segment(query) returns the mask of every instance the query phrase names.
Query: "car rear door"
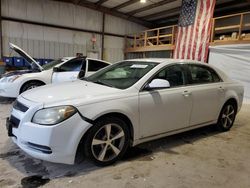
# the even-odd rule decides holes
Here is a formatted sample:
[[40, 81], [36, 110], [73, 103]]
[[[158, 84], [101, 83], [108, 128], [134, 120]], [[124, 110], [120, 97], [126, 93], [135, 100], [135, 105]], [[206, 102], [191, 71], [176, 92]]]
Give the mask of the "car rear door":
[[207, 66], [198, 64], [186, 64], [187, 69], [188, 81], [189, 82], [187, 88], [190, 92], [193, 102], [191, 115], [190, 120], [190, 126], [192, 126], [211, 122], [217, 120], [220, 108], [224, 100], [224, 94], [225, 94], [221, 78], [219, 76], [213, 69]]
[[81, 58], [75, 58], [73, 59], [68, 61], [61, 65], [55, 69], [54, 70], [52, 77], [52, 83], [57, 83], [69, 81], [73, 81], [77, 79], [78, 77], [78, 75], [81, 69], [85, 69], [86, 67], [85, 59]]
[[165, 67], [165, 68], [160, 71], [152, 78], [148, 82], [154, 79], [164, 79], [168, 80], [170, 84], [170, 88], [158, 89], [150, 91], [142, 90], [139, 94], [139, 100], [140, 122], [140, 131], [141, 137], [148, 137], [159, 134], [181, 129], [189, 126], [189, 120], [192, 107], [192, 99], [188, 91], [185, 86], [186, 80], [185, 72], [182, 64], [178, 64]]

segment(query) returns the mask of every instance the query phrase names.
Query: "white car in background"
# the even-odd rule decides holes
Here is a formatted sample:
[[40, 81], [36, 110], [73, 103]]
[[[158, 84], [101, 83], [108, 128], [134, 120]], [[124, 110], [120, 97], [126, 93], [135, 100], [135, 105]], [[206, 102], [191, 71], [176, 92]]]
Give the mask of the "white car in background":
[[121, 157], [129, 146], [134, 146], [144, 142], [208, 125], [215, 124], [221, 131], [227, 131], [232, 127], [237, 113], [241, 109], [244, 90], [242, 85], [230, 79], [221, 71], [206, 64], [187, 60], [155, 59], [142, 59], [138, 60], [129, 60], [111, 65], [84, 79], [69, 83], [50, 85], [28, 91], [20, 95], [15, 102], [11, 114], [6, 123], [8, 134], [19, 147], [30, 155], [36, 158], [53, 162], [73, 164], [78, 154], [82, 152], [98, 165], [108, 165], [113, 163]]
[[0, 96], [5, 97], [10, 97], [15, 98], [21, 93], [27, 90], [40, 86], [52, 83], [56, 83], [76, 80], [77, 78], [81, 78], [92, 74], [98, 70], [107, 66], [111, 64], [101, 60], [93, 59], [85, 57], [66, 57], [59, 59], [53, 61], [48, 64], [41, 66], [29, 55], [19, 47], [11, 43], [10, 44], [10, 48], [12, 49], [26, 60], [30, 64], [31, 68], [30, 70], [23, 70], [15, 71], [4, 74], [0, 80]]

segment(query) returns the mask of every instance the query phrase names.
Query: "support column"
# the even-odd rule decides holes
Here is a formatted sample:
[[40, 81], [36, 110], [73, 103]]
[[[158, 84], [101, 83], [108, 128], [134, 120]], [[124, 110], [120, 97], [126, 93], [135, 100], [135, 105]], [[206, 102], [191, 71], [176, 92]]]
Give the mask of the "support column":
[[102, 20], [102, 35], [101, 40], [102, 38], [101, 45], [101, 58], [103, 61], [104, 55], [104, 44], [105, 30], [105, 13], [103, 13]]
[[1, 7], [2, 1], [0, 0], [0, 61], [3, 57], [3, 43], [2, 28], [2, 16]]

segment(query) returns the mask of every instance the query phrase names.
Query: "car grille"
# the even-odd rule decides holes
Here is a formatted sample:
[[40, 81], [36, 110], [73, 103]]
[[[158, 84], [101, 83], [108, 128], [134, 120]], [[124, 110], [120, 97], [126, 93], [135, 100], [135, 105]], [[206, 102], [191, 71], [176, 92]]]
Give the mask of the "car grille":
[[13, 108], [22, 112], [26, 112], [29, 108], [24, 105], [18, 101], [16, 100], [13, 105]]
[[12, 126], [12, 127], [17, 128], [18, 128], [20, 121], [19, 119], [11, 115], [10, 118], [10, 122]]

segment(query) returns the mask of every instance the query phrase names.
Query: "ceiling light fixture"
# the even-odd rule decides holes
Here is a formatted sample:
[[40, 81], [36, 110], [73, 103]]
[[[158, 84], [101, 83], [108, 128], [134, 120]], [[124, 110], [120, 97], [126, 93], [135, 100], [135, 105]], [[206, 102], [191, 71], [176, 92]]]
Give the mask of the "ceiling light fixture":
[[146, 3], [146, 0], [140, 0], [140, 3]]

